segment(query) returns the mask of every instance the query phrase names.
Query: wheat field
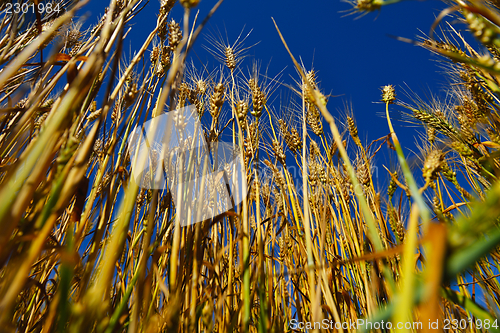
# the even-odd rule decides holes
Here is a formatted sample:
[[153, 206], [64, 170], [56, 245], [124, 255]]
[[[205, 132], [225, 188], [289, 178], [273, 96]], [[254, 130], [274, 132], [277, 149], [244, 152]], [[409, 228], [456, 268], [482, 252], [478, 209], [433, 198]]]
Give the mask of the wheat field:
[[[297, 75], [291, 79], [269, 76], [247, 52], [251, 47], [243, 33], [233, 42], [208, 34], [208, 51], [220, 65], [212, 68], [196, 65], [190, 52], [204, 33], [204, 27], [223, 0], [218, 1], [206, 17], [197, 17], [197, 0], [162, 0], [155, 27], [131, 57], [124, 51], [123, 38], [136, 26], [133, 19], [147, 2], [143, 0], [111, 0], [105, 12], [88, 31], [81, 28], [75, 12], [88, 4], [86, 0], [42, 1], [28, 1], [32, 9], [45, 8], [20, 30], [29, 17], [8, 1], [1, 3], [0, 33], [0, 332], [500, 332], [500, 179], [500, 1], [449, 0], [431, 28], [431, 34], [411, 41], [444, 59], [447, 99], [423, 98], [390, 84], [380, 87], [380, 99], [373, 112], [382, 112], [387, 123], [387, 135], [366, 144], [362, 141], [351, 106], [319, 89], [319, 73], [298, 61], [276, 23], [273, 33], [279, 36]], [[210, 150], [222, 141], [231, 146], [241, 169], [239, 188], [244, 195], [228, 203], [221, 194], [236, 175], [231, 165], [196, 164], [201, 154], [175, 154], [182, 171], [170, 173], [164, 145], [146, 140], [147, 154], [131, 148], [135, 133], [158, 131], [156, 119], [187, 108], [192, 109], [198, 135]], [[412, 147], [402, 147], [390, 115], [395, 110], [403, 110], [410, 130], [420, 129], [416, 163], [408, 160]], [[192, 177], [193, 164], [218, 175], [219, 186], [204, 178], [196, 186], [208, 186], [209, 194], [198, 195], [179, 185], [184, 177]], [[400, 0], [354, 0], [345, 4], [356, 17], [377, 11]], [[287, 90], [291, 98], [276, 107], [276, 90]], [[192, 136], [183, 137], [175, 144], [188, 149]], [[173, 6], [182, 6], [184, 15], [178, 18], [171, 14]], [[344, 112], [335, 118], [329, 110], [343, 104]], [[175, 116], [175, 126], [186, 126], [181, 116]], [[173, 131], [169, 122], [159, 130]], [[379, 156], [393, 156], [381, 162]]]

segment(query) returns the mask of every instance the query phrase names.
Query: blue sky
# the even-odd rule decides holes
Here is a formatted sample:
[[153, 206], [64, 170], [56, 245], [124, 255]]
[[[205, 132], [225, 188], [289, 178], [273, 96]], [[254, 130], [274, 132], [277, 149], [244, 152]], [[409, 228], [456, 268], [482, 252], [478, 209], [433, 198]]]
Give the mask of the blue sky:
[[[444, 7], [441, 1], [407, 1], [385, 7], [380, 11], [361, 17], [357, 14], [346, 16], [353, 5], [337, 0], [316, 0], [307, 2], [295, 0], [281, 1], [265, 1], [261, 0], [247, 1], [225, 0], [206, 27], [204, 34], [219, 30], [232, 43], [242, 31], [246, 32], [253, 30], [246, 42], [247, 47], [259, 42], [247, 52], [250, 56], [261, 61], [263, 69], [268, 67], [268, 75], [272, 77], [283, 71], [281, 80], [290, 85], [297, 76], [292, 63], [276, 32], [271, 17], [275, 19], [295, 56], [301, 57], [308, 70], [312, 65], [317, 72], [324, 93], [339, 96], [331, 98], [328, 104], [329, 110], [336, 116], [343, 107], [345, 102], [351, 103], [363, 142], [369, 142], [389, 132], [383, 115], [384, 105], [372, 103], [380, 100], [380, 87], [387, 84], [396, 85], [399, 96], [407, 101], [400, 88], [410, 89], [420, 94], [439, 93], [441, 85], [447, 81], [437, 63], [438, 58], [422, 48], [393, 39], [388, 35], [395, 35], [413, 39], [422, 32], [428, 33], [435, 18]], [[136, 50], [155, 26], [159, 0], [152, 0], [132, 23], [133, 29], [125, 45], [125, 50]], [[219, 64], [201, 46], [207, 43], [203, 34], [191, 56], [200, 65], [199, 58], [212, 69]], [[416, 128], [408, 128], [408, 124], [396, 121], [396, 130], [405, 147], [414, 147]], [[107, 1], [93, 0], [79, 13], [90, 13], [87, 23], [94, 23], [102, 14]], [[202, 0], [198, 8], [202, 19], [217, 1], [211, 0]], [[172, 17], [178, 21], [182, 19], [182, 7], [176, 3]], [[394, 117], [398, 118], [397, 107], [393, 107]]]
[[[262, 69], [267, 68], [268, 76], [273, 77], [281, 72], [281, 82], [293, 85], [298, 76], [274, 26], [271, 17], [275, 19], [291, 50], [296, 58], [301, 58], [307, 69], [315, 68], [324, 95], [331, 94], [339, 97], [331, 97], [327, 105], [331, 113], [339, 119], [344, 120], [346, 103], [352, 106], [362, 142], [366, 144], [389, 133], [385, 115], [385, 106], [378, 102], [381, 98], [381, 86], [391, 84], [396, 86], [398, 97], [407, 102], [411, 101], [402, 90], [412, 91], [427, 99], [430, 93], [444, 96], [441, 87], [448, 81], [440, 66], [442, 59], [417, 46], [394, 39], [390, 35], [413, 39], [429, 32], [435, 18], [445, 6], [442, 1], [406, 1], [386, 7], [362, 17], [358, 14], [348, 15], [352, 8], [351, 4], [338, 0], [314, 0], [306, 2], [297, 0], [255, 1], [225, 0], [203, 31], [190, 56], [197, 66], [206, 65], [210, 71], [220, 65], [202, 46], [209, 44], [205, 36], [219, 32], [230, 43], [234, 42], [243, 29], [244, 35], [252, 30], [245, 42], [245, 46], [255, 45], [247, 51], [248, 56], [261, 62]], [[132, 30], [124, 44], [126, 56], [139, 49], [149, 33], [155, 28], [158, 10], [160, 6], [159, 0], [151, 0], [131, 23]], [[391, 112], [396, 132], [410, 160], [412, 151], [418, 151], [416, 144], [419, 129], [401, 120], [401, 107], [391, 105]], [[85, 25], [97, 23], [109, 1], [92, 0], [78, 14], [87, 17]], [[393, 166], [397, 164], [394, 156], [389, 157], [383, 148], [374, 161], [381, 176], [379, 185], [386, 186], [386, 174], [382, 165]], [[202, 0], [196, 9], [200, 11], [199, 22], [203, 19], [217, 0]], [[274, 108], [279, 109], [280, 98], [290, 96], [289, 89], [282, 87], [282, 96], [278, 89], [269, 99], [275, 101]], [[183, 7], [177, 2], [170, 16], [177, 21], [182, 21]], [[251, 60], [242, 65], [251, 66]]]

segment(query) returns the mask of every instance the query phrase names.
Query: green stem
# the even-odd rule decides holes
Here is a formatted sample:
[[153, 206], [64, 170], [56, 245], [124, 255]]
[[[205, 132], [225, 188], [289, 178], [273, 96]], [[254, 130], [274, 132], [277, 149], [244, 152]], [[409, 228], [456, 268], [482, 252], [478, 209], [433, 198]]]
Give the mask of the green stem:
[[388, 124], [390, 131], [391, 137], [393, 141], [401, 167], [407, 183], [409, 187], [412, 198], [414, 199], [419, 208], [421, 217], [424, 225], [424, 231], [425, 231], [429, 221], [430, 217], [429, 211], [421, 195], [407, 162], [399, 141], [392, 125], [389, 113], [389, 103], [386, 103], [386, 115]]

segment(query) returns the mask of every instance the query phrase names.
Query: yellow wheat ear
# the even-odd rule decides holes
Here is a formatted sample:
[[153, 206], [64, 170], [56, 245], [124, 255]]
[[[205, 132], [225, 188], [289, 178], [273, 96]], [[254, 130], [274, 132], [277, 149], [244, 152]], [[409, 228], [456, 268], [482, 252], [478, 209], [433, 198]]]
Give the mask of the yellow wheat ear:
[[[334, 139], [343, 161], [346, 166], [349, 177], [355, 189], [361, 188], [356, 176], [355, 172], [343, 143], [334, 119], [327, 109], [324, 103], [324, 96], [312, 86], [308, 80], [306, 75], [294, 57], [287, 45], [274, 19], [272, 19], [276, 29], [297, 70], [301, 76], [304, 83], [308, 88], [310, 94], [309, 96], [313, 98], [315, 106], [321, 111], [321, 113], [329, 125]], [[360, 205], [369, 228], [370, 237], [375, 246], [376, 249], [382, 249], [382, 244], [379, 236], [376, 231], [377, 227], [368, 206], [367, 200], [361, 192], [358, 189], [355, 193]]]

